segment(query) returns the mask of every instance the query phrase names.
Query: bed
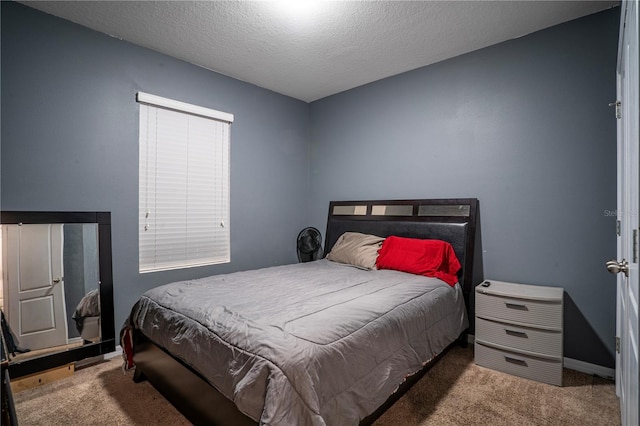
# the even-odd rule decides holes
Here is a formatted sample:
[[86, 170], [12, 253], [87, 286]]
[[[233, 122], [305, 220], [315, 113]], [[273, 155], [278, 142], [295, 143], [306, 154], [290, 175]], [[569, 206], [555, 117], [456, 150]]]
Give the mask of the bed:
[[85, 294], [76, 307], [72, 318], [75, 322], [76, 328], [85, 342], [95, 343], [100, 341], [100, 302], [99, 289], [94, 289]]
[[[325, 242], [325, 258], [317, 261], [214, 276], [157, 287], [144, 294], [133, 308], [122, 334], [127, 362], [135, 364], [134, 381], [147, 379], [194, 424], [246, 425], [342, 425], [370, 423], [460, 337], [468, 327], [468, 297], [473, 284], [483, 279], [473, 275], [477, 199], [447, 199], [439, 200], [364, 201], [330, 203]], [[369, 263], [371, 250], [393, 253], [391, 242], [406, 242], [437, 240], [438, 246], [445, 248], [444, 262], [460, 262], [454, 276], [424, 276], [393, 269], [371, 269]], [[366, 254], [355, 260], [338, 256], [341, 248], [348, 247], [347, 235], [367, 239]]]

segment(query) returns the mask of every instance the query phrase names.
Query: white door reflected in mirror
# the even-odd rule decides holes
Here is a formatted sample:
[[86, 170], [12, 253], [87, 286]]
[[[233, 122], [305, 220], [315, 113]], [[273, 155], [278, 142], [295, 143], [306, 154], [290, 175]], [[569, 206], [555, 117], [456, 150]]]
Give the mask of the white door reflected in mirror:
[[4, 285], [7, 289], [8, 300], [5, 300], [6, 318], [21, 347], [35, 350], [49, 347], [66, 345], [68, 341], [63, 273], [63, 224], [30, 224], [28, 225], [3, 225], [4, 263]]

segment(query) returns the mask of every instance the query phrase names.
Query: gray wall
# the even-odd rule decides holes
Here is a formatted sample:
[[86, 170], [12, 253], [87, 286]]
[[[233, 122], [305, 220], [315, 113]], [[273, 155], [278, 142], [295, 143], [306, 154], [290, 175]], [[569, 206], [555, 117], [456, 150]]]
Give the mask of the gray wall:
[[565, 287], [565, 356], [609, 367], [614, 365], [615, 307], [615, 280], [604, 268], [605, 261], [616, 257], [615, 218], [605, 216], [604, 211], [616, 207], [616, 122], [608, 103], [615, 99], [615, 74], [619, 10], [613, 9], [359, 88], [311, 103], [311, 179], [310, 224], [323, 229], [326, 222], [326, 206], [330, 200], [359, 199], [478, 197], [480, 204], [485, 278]]
[[83, 263], [84, 287], [84, 295], [97, 287], [100, 280], [99, 271], [98, 240], [98, 230], [96, 225], [92, 224], [83, 224], [82, 227]]
[[[112, 228], [115, 318], [117, 331], [136, 299], [147, 289], [169, 281], [257, 267], [296, 262], [295, 239], [299, 230], [307, 224], [308, 154], [309, 117], [307, 104], [206, 70], [90, 30], [12, 2], [1, 2], [2, 58], [1, 205], [6, 210], [112, 211]], [[139, 275], [138, 270], [137, 206], [138, 202], [138, 109], [134, 96], [139, 90], [235, 114], [231, 132], [231, 264], [196, 269]]]
[[[606, 217], [603, 210], [615, 210], [615, 120], [607, 104], [615, 99], [615, 68], [619, 9], [597, 14], [321, 100], [309, 105], [83, 28], [14, 3], [2, 2], [2, 73], [1, 206], [6, 210], [103, 210], [112, 212], [114, 287], [116, 329], [144, 290], [173, 280], [279, 264], [295, 262], [294, 238], [302, 227], [312, 225], [324, 229], [330, 199], [479, 197], [485, 277], [566, 288], [566, 356], [612, 368], [615, 325], [615, 279], [604, 271], [603, 262], [615, 256], [614, 217]], [[231, 140], [231, 264], [189, 270], [139, 275], [137, 271], [137, 107], [133, 95], [140, 90], [236, 114]]]
[[80, 336], [73, 318], [77, 305], [88, 292], [98, 287], [99, 279], [98, 269], [99, 265], [97, 241], [97, 224], [76, 224], [65, 224], [63, 228], [64, 235], [63, 242], [64, 291], [68, 332], [68, 337], [72, 338]]
[[[63, 226], [64, 239], [63, 237], [63, 256], [64, 280], [63, 284], [64, 288], [67, 325], [69, 338], [79, 337], [80, 335], [76, 328], [76, 324], [72, 317], [79, 302], [86, 293], [85, 288], [85, 264], [83, 234], [83, 224], [67, 224]], [[97, 280], [94, 287], [97, 287]]]

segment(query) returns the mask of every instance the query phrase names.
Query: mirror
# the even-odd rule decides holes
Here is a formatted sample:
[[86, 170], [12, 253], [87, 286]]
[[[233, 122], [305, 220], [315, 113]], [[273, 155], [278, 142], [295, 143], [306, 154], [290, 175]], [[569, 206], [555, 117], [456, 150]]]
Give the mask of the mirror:
[[9, 369], [12, 379], [63, 365], [89, 357], [101, 355], [115, 350], [115, 334], [113, 316], [110, 213], [102, 212], [0, 212], [2, 244], [2, 306], [3, 334], [10, 352]]

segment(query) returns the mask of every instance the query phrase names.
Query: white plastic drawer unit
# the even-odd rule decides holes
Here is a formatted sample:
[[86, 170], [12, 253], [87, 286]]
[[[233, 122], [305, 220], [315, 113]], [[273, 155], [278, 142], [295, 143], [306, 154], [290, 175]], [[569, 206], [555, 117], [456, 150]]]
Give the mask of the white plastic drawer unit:
[[530, 379], [560, 386], [562, 385], [563, 351], [563, 288], [536, 286], [488, 280], [476, 287], [475, 299], [476, 328], [475, 343], [475, 362], [479, 365]]
[[476, 344], [475, 349], [475, 360], [476, 364], [489, 368], [532, 380], [559, 386], [562, 386], [562, 371], [563, 365], [561, 360], [555, 360], [523, 355], [519, 353], [497, 349], [481, 344]]
[[533, 353], [541, 353], [560, 357], [562, 354], [562, 332], [559, 330], [552, 330], [538, 329], [531, 327], [524, 327], [504, 322], [493, 321], [478, 317], [476, 320], [476, 338], [481, 335], [484, 341], [491, 342], [501, 346]]

